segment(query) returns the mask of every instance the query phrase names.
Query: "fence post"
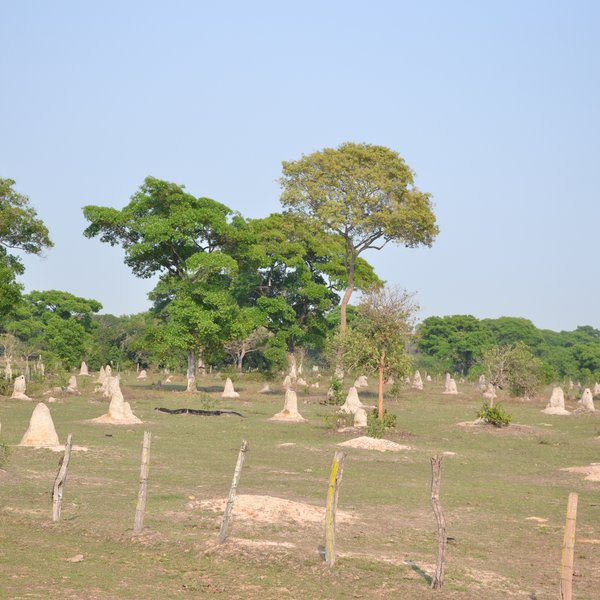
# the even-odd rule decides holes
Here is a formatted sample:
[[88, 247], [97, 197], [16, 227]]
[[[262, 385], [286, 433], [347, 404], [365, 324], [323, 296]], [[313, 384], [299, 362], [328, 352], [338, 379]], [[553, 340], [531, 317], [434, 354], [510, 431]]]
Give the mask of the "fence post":
[[149, 470], [151, 439], [151, 432], [144, 432], [143, 447], [141, 461], [140, 484], [139, 490], [133, 530], [134, 534], [138, 534], [142, 532], [147, 496], [147, 485]]
[[231, 516], [243, 465], [245, 459], [245, 455], [248, 449], [248, 442], [243, 440], [239, 453], [230, 490], [225, 509], [224, 515], [219, 534], [218, 543], [221, 544], [227, 539], [229, 522]]
[[431, 589], [442, 589], [443, 583], [445, 554], [447, 538], [446, 525], [445, 518], [439, 500], [439, 495], [441, 480], [441, 472], [442, 456], [437, 455], [431, 458], [432, 475], [431, 492], [431, 501], [433, 510], [437, 521], [438, 537], [438, 553], [436, 567], [433, 579], [432, 578]]
[[66, 480], [72, 445], [72, 434], [68, 433], [64, 454], [59, 463], [59, 468], [55, 479], [52, 496], [53, 500], [53, 509], [52, 518], [53, 522], [58, 522], [60, 519], [64, 487]]
[[333, 459], [329, 481], [327, 494], [326, 515], [325, 556], [326, 563], [331, 567], [334, 565], [336, 557], [335, 544], [336, 515], [339, 490], [342, 478], [344, 461], [346, 456], [344, 452], [336, 451]]
[[561, 600], [572, 600], [572, 582], [574, 558], [574, 546], [578, 497], [577, 493], [570, 493], [568, 499], [565, 530], [562, 550], [561, 571]]

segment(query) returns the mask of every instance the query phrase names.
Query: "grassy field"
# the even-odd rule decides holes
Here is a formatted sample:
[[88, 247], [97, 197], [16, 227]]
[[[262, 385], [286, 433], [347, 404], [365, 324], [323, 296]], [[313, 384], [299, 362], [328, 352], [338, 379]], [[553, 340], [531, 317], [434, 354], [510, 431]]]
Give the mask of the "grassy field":
[[[308, 423], [290, 424], [267, 421], [283, 407], [283, 390], [275, 384], [273, 394], [258, 394], [259, 382], [238, 380], [239, 400], [221, 400], [222, 381], [214, 377], [199, 381], [200, 395], [185, 394], [182, 381], [157, 389], [133, 376], [123, 378], [123, 394], [144, 424], [136, 426], [97, 425], [86, 421], [105, 413], [108, 405], [92, 393], [92, 382], [79, 378], [83, 394], [49, 406], [61, 441], [73, 432], [73, 443], [89, 450], [72, 453], [60, 524], [51, 522], [51, 491], [61, 453], [17, 447], [35, 404], [5, 399], [0, 402], [1, 438], [12, 450], [0, 473], [0, 598], [152, 598], [419, 598], [502, 598], [557, 599], [561, 550], [567, 496], [572, 490], [579, 493], [575, 562], [574, 595], [578, 600], [600, 598], [600, 484], [560, 469], [600, 462], [600, 414], [579, 414], [563, 417], [541, 414], [545, 401], [504, 401], [515, 423], [506, 429], [458, 426], [459, 422], [472, 421], [483, 399], [469, 384], [459, 385], [460, 396], [443, 396], [441, 382], [427, 384], [423, 393], [407, 389], [386, 406], [398, 416], [398, 429], [386, 437], [412, 447], [411, 451], [385, 452], [348, 449], [338, 508], [349, 515], [337, 531], [338, 561], [332, 570], [321, 560], [317, 547], [323, 543], [324, 522], [292, 519], [285, 511], [272, 512], [271, 499], [299, 502], [323, 516], [329, 470], [336, 444], [362, 434], [355, 431], [335, 432], [325, 428], [324, 419], [334, 408], [320, 404], [326, 391], [298, 392], [299, 410]], [[221, 514], [202, 502], [226, 498], [242, 439], [250, 442], [238, 494], [268, 496], [250, 519], [234, 515], [227, 543], [215, 545]], [[429, 499], [431, 455], [452, 451], [443, 461], [441, 500], [452, 539], [447, 554], [444, 591], [431, 592], [427, 581], [436, 560], [436, 527]], [[148, 501], [144, 533], [132, 535], [144, 429], [153, 433]], [[156, 407], [221, 407], [239, 410], [246, 417], [170, 415], [154, 411]], [[363, 403], [375, 404], [375, 386], [360, 393]], [[83, 555], [76, 563], [68, 559]]]

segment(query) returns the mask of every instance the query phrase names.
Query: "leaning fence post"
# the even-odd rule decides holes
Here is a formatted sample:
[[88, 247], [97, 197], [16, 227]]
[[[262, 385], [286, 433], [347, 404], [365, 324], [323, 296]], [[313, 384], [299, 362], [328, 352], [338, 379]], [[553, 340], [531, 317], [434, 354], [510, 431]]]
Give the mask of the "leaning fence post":
[[438, 531], [438, 553], [436, 567], [433, 579], [432, 578], [431, 589], [441, 589], [443, 584], [444, 568], [445, 552], [447, 539], [446, 524], [444, 515], [439, 500], [439, 494], [441, 479], [441, 472], [442, 456], [437, 455], [431, 458], [432, 475], [431, 492], [431, 501], [433, 510], [436, 518]]
[[59, 463], [59, 468], [55, 479], [52, 496], [53, 500], [53, 512], [52, 516], [53, 522], [58, 522], [60, 519], [62, 502], [68, 467], [69, 466], [72, 443], [72, 434], [68, 433], [67, 440], [65, 446], [65, 452]]
[[561, 600], [572, 600], [572, 583], [574, 559], [574, 549], [576, 522], [578, 498], [578, 493], [570, 493], [568, 498], [566, 522], [563, 544], [561, 566]]
[[219, 544], [223, 543], [226, 539], [228, 534], [228, 528], [237, 490], [246, 453], [248, 449], [248, 442], [243, 440], [239, 453], [230, 490], [225, 509], [224, 515], [219, 534], [218, 539]]
[[336, 451], [333, 459], [328, 487], [327, 497], [326, 512], [325, 561], [330, 567], [334, 565], [336, 557], [335, 546], [335, 534], [337, 505], [339, 490], [342, 478], [344, 461], [346, 456], [344, 452]]
[[140, 485], [139, 490], [133, 530], [134, 534], [138, 534], [142, 531], [147, 497], [147, 485], [149, 470], [151, 439], [151, 432], [146, 431], [144, 434], [141, 462]]

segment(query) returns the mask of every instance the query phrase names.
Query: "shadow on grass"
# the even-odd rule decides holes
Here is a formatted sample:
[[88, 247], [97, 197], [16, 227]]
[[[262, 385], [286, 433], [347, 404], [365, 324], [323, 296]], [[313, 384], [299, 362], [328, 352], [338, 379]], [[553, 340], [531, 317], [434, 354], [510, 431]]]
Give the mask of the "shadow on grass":
[[[211, 393], [219, 392], [223, 392], [224, 388], [222, 384], [221, 386], [197, 386], [197, 390], [200, 392]], [[238, 391], [243, 388], [236, 388], [236, 391]]]
[[428, 585], [432, 585], [431, 584], [433, 580], [431, 576], [426, 573], [422, 568], [417, 565], [414, 561], [408, 559], [403, 562], [407, 565], [416, 573], [424, 579]]

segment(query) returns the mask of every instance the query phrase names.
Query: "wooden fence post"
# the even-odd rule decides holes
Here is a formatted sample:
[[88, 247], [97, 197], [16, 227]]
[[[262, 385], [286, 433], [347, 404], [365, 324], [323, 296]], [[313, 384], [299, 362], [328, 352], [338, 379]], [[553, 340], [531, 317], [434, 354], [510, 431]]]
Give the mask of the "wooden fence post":
[[141, 462], [140, 485], [139, 490], [133, 530], [134, 534], [138, 534], [142, 532], [147, 496], [147, 485], [149, 470], [151, 439], [152, 433], [147, 431], [144, 434]]
[[72, 434], [68, 433], [64, 454], [59, 463], [59, 468], [55, 479], [52, 496], [53, 500], [53, 511], [52, 516], [53, 522], [58, 522], [60, 519], [64, 487], [66, 480], [72, 445]]
[[342, 478], [344, 461], [346, 456], [344, 452], [336, 451], [333, 459], [328, 487], [326, 510], [325, 556], [326, 563], [331, 567], [334, 565], [336, 557], [335, 546], [335, 534], [337, 505], [339, 490]]
[[577, 493], [570, 493], [568, 498], [566, 522], [562, 552], [561, 569], [561, 600], [572, 600], [572, 583], [574, 559], [574, 547], [578, 497]]
[[226, 505], [223, 519], [218, 538], [218, 543], [221, 544], [227, 539], [228, 533], [228, 528], [237, 490], [246, 453], [248, 449], [248, 442], [243, 440], [238, 456], [231, 487]]
[[441, 470], [442, 456], [437, 455], [431, 458], [432, 475], [431, 492], [431, 501], [433, 510], [436, 518], [438, 531], [438, 553], [436, 567], [433, 579], [432, 578], [431, 589], [442, 589], [443, 583], [445, 552], [447, 539], [446, 524], [444, 515], [439, 500], [439, 495], [441, 480]]

